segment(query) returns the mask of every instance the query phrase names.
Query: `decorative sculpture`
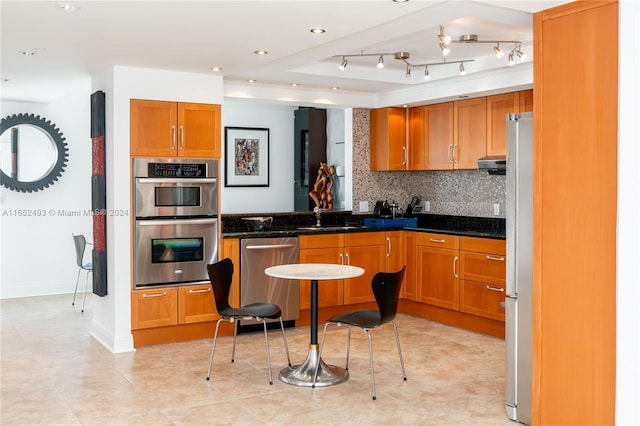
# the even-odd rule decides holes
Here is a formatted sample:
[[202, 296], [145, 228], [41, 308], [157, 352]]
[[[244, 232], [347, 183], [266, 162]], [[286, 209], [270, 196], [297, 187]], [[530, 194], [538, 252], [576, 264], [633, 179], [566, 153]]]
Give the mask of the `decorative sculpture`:
[[309, 194], [314, 201], [317, 208], [329, 210], [333, 208], [333, 200], [332, 189], [334, 184], [333, 180], [333, 176], [335, 173], [335, 168], [333, 165], [328, 167], [326, 163], [321, 162], [318, 170], [317, 177], [312, 190]]

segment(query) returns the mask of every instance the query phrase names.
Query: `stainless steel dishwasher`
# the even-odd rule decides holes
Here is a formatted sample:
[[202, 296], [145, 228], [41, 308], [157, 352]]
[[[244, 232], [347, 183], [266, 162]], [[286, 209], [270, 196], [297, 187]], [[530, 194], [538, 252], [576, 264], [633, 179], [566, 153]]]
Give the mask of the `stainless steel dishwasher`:
[[[277, 265], [293, 263], [299, 263], [299, 244], [298, 237], [282, 237], [280, 238], [253, 238], [241, 240], [240, 298], [242, 306], [252, 303], [261, 302], [269, 302], [278, 305], [282, 312], [282, 318], [287, 326], [295, 326], [295, 320], [299, 318], [299, 281], [269, 277], [264, 272], [265, 268]], [[259, 323], [249, 320], [242, 320], [239, 325], [241, 331], [250, 331], [251, 326]]]

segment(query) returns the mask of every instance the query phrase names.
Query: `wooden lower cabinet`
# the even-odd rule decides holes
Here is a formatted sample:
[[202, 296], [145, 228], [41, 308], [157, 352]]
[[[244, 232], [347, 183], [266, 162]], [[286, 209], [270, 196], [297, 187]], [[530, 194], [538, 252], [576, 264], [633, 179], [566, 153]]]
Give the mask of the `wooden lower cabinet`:
[[177, 306], [178, 292], [176, 288], [165, 288], [161, 289], [132, 291], [131, 310], [132, 330], [168, 326], [177, 324], [178, 313]]
[[458, 299], [459, 237], [448, 235], [425, 233], [420, 233], [418, 238], [417, 259], [418, 294], [417, 301], [454, 310], [458, 310]]
[[[344, 305], [344, 284], [343, 280], [324, 280], [319, 282], [318, 297], [318, 307], [327, 307]], [[322, 248], [304, 249], [300, 251], [300, 263], [340, 263], [342, 249], [338, 247], [331, 247], [327, 248]], [[300, 280], [300, 309], [311, 309], [310, 298], [311, 285], [310, 281], [304, 281]]]
[[418, 282], [417, 273], [417, 265], [418, 233], [414, 231], [404, 231], [405, 263], [406, 267], [404, 280], [404, 284], [401, 290], [401, 298], [413, 301], [418, 301], [418, 295], [417, 286]]
[[219, 319], [215, 305], [214, 297], [211, 285], [207, 284], [208, 285], [181, 287], [178, 288], [178, 324], [186, 324], [209, 321], [213, 321]]

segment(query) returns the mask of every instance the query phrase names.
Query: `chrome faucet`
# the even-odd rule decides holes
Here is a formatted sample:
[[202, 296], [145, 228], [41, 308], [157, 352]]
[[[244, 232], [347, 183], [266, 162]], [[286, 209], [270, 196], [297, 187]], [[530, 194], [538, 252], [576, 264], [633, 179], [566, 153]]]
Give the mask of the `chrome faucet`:
[[313, 211], [314, 211], [316, 218], [316, 227], [321, 227], [321, 213], [324, 212], [328, 211], [330, 209], [323, 209], [316, 206]]

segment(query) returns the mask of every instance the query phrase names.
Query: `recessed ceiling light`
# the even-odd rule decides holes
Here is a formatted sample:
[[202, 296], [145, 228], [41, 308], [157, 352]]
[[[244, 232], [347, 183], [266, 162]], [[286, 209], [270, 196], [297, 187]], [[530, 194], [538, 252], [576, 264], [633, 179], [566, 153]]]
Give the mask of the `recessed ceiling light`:
[[269, 53], [265, 50], [257, 50], [253, 52], [256, 54], [259, 55], [266, 55]]
[[36, 52], [34, 51], [20, 51], [21, 54], [25, 56], [32, 56], [36, 55]]
[[246, 81], [250, 82], [248, 83], [254, 83], [258, 80], [250, 79]]
[[290, 86], [295, 87], [299, 86], [298, 85], [298, 83], [290, 83]]
[[335, 86], [331, 87], [331, 90], [339, 90], [339, 87]]
[[223, 68], [216, 66], [211, 67], [211, 70], [214, 71], [221, 71], [222, 69]]
[[321, 34], [326, 32], [326, 30], [324, 28], [320, 27], [315, 27], [311, 29], [310, 28], [310, 32], [314, 34]]
[[391, 1], [400, 3], [404, 2], [408, 2], [410, 0], [393, 0]]
[[72, 4], [68, 3], [59, 3], [57, 6], [58, 9], [63, 11], [70, 12], [74, 12], [78, 11], [78, 8]]

